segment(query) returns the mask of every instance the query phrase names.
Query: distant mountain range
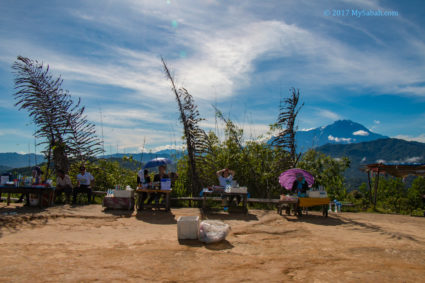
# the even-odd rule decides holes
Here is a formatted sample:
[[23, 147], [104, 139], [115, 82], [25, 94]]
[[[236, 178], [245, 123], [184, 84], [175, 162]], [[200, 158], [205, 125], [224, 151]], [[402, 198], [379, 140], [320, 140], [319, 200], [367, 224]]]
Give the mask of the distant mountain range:
[[361, 124], [348, 120], [339, 120], [327, 126], [326, 126], [308, 130], [299, 130], [296, 134], [297, 151], [304, 152], [309, 149], [321, 146], [327, 144], [348, 144], [365, 142], [384, 138], [388, 138], [388, 137], [372, 132]]
[[39, 164], [44, 162], [45, 160], [43, 155], [36, 154], [30, 153], [32, 154], [21, 154], [14, 152], [12, 153], [0, 153], [0, 166], [4, 167], [0, 170], [3, 171], [13, 168], [17, 168], [30, 166], [34, 166], [35, 164]]
[[[168, 158], [172, 160], [177, 161], [183, 155], [182, 151], [171, 149], [150, 153], [138, 153], [134, 154], [128, 153], [118, 153], [110, 155], [106, 155], [100, 158], [110, 159], [115, 161], [119, 161], [125, 167], [131, 169], [135, 169], [132, 167], [140, 167], [141, 163], [145, 163], [153, 158], [162, 157]], [[46, 161], [43, 155], [11, 153], [0, 153], [0, 173], [7, 171], [14, 168], [18, 168], [36, 166]], [[121, 162], [121, 158], [125, 156], [131, 156], [138, 162], [131, 164], [128, 162]]]
[[[162, 150], [157, 152], [141, 153], [118, 153], [110, 155], [105, 155], [104, 158], [121, 158], [125, 156], [132, 156], [136, 161], [143, 162], [143, 163], [155, 158], [161, 157], [168, 158], [175, 161], [182, 157], [183, 155], [183, 151], [181, 151], [173, 149], [168, 149], [166, 150]], [[102, 158], [104, 157], [99, 157]]]

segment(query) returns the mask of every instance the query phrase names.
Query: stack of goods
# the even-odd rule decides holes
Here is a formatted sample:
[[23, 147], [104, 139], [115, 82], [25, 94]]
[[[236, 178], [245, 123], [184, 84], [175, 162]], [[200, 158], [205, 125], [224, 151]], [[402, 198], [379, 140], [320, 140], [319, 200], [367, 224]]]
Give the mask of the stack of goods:
[[134, 207], [134, 190], [127, 186], [125, 190], [121, 189], [118, 185], [114, 190], [108, 190], [107, 195], [104, 197], [103, 202], [103, 206], [110, 209], [123, 209], [132, 210]]
[[281, 196], [280, 194], [280, 200], [282, 201], [286, 201], [290, 202], [294, 201], [294, 202], [298, 200], [298, 197], [297, 196], [287, 195], [282, 194]]
[[246, 194], [247, 192], [247, 187], [233, 187], [229, 188], [226, 192], [231, 193], [235, 193]]
[[309, 190], [311, 191], [307, 191], [307, 196], [310, 198], [327, 198], [327, 192], [323, 190]]

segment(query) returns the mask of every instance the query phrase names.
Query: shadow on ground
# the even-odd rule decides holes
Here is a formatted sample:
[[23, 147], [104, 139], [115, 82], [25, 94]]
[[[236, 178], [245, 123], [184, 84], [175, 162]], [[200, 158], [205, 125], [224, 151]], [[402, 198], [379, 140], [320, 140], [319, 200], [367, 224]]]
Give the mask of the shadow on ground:
[[229, 241], [225, 240], [215, 243], [211, 243], [207, 244], [202, 242], [198, 240], [179, 240], [179, 244], [191, 247], [204, 247], [204, 245], [206, 249], [213, 250], [217, 250], [215, 251], [222, 250], [226, 250], [231, 249], [234, 247]]
[[321, 215], [316, 215], [308, 214], [310, 215], [296, 216], [292, 216], [284, 215], [283, 217], [289, 222], [303, 222], [311, 224], [327, 226], [334, 226], [343, 225], [347, 223], [339, 218], [331, 217], [325, 217]]
[[224, 221], [229, 220], [250, 221], [258, 221], [258, 219], [257, 215], [248, 213], [246, 215], [244, 212], [238, 211], [231, 211], [228, 213], [226, 213], [222, 211], [217, 211], [209, 210], [205, 212], [202, 212], [202, 219], [207, 220], [220, 220]]
[[110, 209], [106, 208], [102, 211], [106, 214], [107, 214], [118, 217], [125, 218], [129, 218], [133, 215], [134, 211], [132, 210], [124, 210]]
[[28, 226], [34, 227], [47, 224], [48, 220], [44, 215], [38, 214], [46, 210], [37, 207], [15, 206], [0, 206], [0, 239], [3, 235], [3, 233], [6, 229], [9, 233], [15, 233], [20, 231], [22, 226]]
[[177, 222], [174, 215], [170, 211], [154, 210], [143, 210], [141, 211], [137, 211], [136, 218], [138, 220], [143, 221], [147, 223], [154, 224], [165, 225], [176, 224]]

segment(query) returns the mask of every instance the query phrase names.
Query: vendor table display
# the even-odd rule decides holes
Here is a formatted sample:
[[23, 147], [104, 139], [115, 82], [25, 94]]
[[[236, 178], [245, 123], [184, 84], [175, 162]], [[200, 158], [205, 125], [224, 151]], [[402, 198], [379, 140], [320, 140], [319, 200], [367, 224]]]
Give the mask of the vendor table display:
[[[10, 185], [2, 185], [0, 188], [0, 193], [8, 193], [7, 201], [7, 205], [11, 204], [10, 203], [10, 194], [28, 194], [32, 199], [32, 195], [36, 195], [38, 200], [38, 205], [40, 208], [44, 206], [49, 206], [53, 204], [54, 193], [55, 191], [55, 187], [51, 187], [42, 185], [22, 186]], [[27, 197], [27, 204], [30, 205], [30, 201]]]
[[134, 208], [135, 199], [134, 194], [134, 190], [109, 190], [107, 195], [104, 197], [102, 205], [107, 208], [112, 209], [122, 209], [133, 210]]
[[241, 207], [246, 214], [248, 212], [247, 203], [247, 198], [248, 194], [247, 189], [246, 187], [238, 187], [225, 189], [222, 187], [212, 186], [214, 187], [207, 188], [202, 191], [203, 200], [202, 201], [202, 207], [205, 212], [207, 208], [207, 199], [211, 199], [215, 200], [216, 199], [211, 197], [215, 195], [219, 195], [221, 196], [221, 200], [225, 200], [228, 198], [226, 197], [235, 196], [240, 196], [241, 198], [242, 205]]

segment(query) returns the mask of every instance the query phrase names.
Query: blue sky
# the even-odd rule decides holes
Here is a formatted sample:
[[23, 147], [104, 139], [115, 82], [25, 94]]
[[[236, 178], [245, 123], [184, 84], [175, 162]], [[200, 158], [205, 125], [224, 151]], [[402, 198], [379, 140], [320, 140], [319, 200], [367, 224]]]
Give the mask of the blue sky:
[[[425, 20], [423, 16], [425, 1], [263, 1], [173, 0], [140, 1], [132, 0], [110, 1], [25, 1], [1, 0], [0, 6], [0, 152], [34, 152], [33, 125], [25, 112], [14, 107], [12, 65], [18, 54], [49, 64], [53, 74], [63, 76], [64, 86], [74, 97], [80, 97], [86, 106], [89, 119], [96, 123], [100, 135], [102, 118], [106, 152], [140, 152], [145, 139], [145, 150], [181, 146], [181, 131], [175, 101], [161, 67], [160, 57], [164, 56], [179, 86], [184, 86], [193, 95], [202, 115], [207, 120], [202, 124], [206, 129], [215, 127], [213, 103], [245, 129], [247, 138], [264, 134], [277, 117], [280, 97], [288, 94], [289, 87], [299, 88], [305, 105], [299, 117], [299, 129], [306, 129], [322, 126], [339, 119], [350, 119], [384, 135], [425, 142]], [[332, 16], [333, 9], [397, 11], [398, 16]]]

